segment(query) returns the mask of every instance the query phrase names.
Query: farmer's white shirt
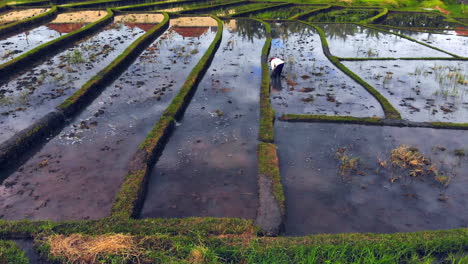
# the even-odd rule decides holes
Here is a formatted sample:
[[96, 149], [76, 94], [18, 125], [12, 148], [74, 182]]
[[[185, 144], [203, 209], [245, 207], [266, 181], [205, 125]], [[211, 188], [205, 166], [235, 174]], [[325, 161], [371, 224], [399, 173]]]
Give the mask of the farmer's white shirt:
[[271, 69], [274, 70], [278, 65], [283, 64], [284, 64], [284, 61], [280, 59], [276, 58], [275, 57], [272, 61], [271, 59]]

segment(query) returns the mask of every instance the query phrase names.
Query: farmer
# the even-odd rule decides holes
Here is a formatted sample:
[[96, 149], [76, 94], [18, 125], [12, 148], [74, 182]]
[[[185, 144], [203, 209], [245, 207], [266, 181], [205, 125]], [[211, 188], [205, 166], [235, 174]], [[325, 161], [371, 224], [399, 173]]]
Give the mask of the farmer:
[[272, 74], [271, 72], [271, 77], [276, 79], [277, 78], [281, 76], [281, 73], [284, 65], [284, 61], [278, 58], [272, 58], [270, 59]]

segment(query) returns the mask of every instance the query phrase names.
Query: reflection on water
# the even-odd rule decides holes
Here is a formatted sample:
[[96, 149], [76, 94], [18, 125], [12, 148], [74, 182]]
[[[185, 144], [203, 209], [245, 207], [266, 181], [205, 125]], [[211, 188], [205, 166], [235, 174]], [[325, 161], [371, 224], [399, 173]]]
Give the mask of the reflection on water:
[[225, 20], [222, 41], [217, 53], [199, 86], [181, 122], [170, 139], [150, 178], [147, 195], [142, 211], [141, 217], [176, 217], [199, 216], [255, 218], [257, 206], [257, 179], [256, 148], [257, 142], [259, 89], [261, 81], [261, 68], [260, 57], [265, 38], [265, 30], [260, 22], [248, 20]]
[[318, 24], [325, 32], [331, 53], [336, 56], [343, 57], [450, 57], [450, 55], [443, 53], [393, 34], [382, 32], [378, 30], [353, 24]]
[[386, 25], [402, 27], [432, 27], [449, 28], [453, 28], [461, 25], [455, 23], [446, 21], [446, 18], [443, 16], [435, 14], [421, 13], [408, 13], [390, 12], [384, 21], [382, 21], [382, 24]]
[[468, 62], [460, 61], [435, 61], [380, 61], [344, 62], [344, 64], [366, 81], [379, 90], [398, 110], [402, 115], [404, 119], [421, 122], [430, 121], [437, 121], [463, 123], [468, 123]]
[[358, 22], [365, 19], [375, 16], [379, 13], [379, 10], [367, 9], [342, 9], [338, 10], [334, 10], [327, 12], [321, 12], [317, 14], [310, 16], [308, 19], [309, 22]]
[[37, 9], [33, 9], [17, 10], [8, 12], [2, 15], [0, 15], [0, 25], [8, 24], [14, 22], [28, 18], [44, 13], [50, 10], [49, 8], [35, 8]]
[[285, 62], [281, 78], [271, 79], [272, 103], [278, 116], [287, 113], [301, 114], [314, 114], [368, 116], [383, 116], [382, 109], [376, 100], [362, 87], [334, 66], [322, 52], [320, 37], [313, 27], [300, 23], [277, 23], [272, 25], [272, 33], [273, 37], [270, 57], [282, 58]]

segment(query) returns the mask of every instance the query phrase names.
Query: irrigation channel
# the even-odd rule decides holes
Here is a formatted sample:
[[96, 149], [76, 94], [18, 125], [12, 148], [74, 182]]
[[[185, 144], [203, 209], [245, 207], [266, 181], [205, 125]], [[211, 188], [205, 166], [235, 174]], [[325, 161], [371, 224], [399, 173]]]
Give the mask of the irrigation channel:
[[[265, 235], [301, 236], [310, 234], [363, 232], [388, 233], [468, 227], [467, 176], [468, 168], [468, 37], [466, 24], [433, 12], [395, 12], [387, 9], [245, 1], [136, 1], [132, 4], [109, 0], [60, 6], [8, 7], [0, 12], [0, 32], [15, 32], [0, 35], [0, 72], [9, 76], [0, 80], [0, 216], [4, 220], [50, 220], [54, 221], [110, 219], [135, 223], [149, 223], [155, 218], [167, 219], [193, 217], [238, 218], [252, 220]], [[280, 77], [271, 78], [268, 58], [280, 57], [286, 62]], [[41, 263], [29, 240], [17, 240], [33, 263]], [[56, 125], [44, 124], [49, 116], [54, 116]], [[56, 14], [46, 18], [46, 13], [56, 10]]]

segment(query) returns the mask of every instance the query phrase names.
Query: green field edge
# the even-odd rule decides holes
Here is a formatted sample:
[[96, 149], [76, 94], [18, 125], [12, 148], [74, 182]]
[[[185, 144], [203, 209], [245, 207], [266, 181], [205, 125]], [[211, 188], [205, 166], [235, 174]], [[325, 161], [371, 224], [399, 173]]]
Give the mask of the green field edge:
[[307, 122], [330, 123], [342, 123], [357, 124], [370, 125], [385, 126], [408, 127], [415, 127], [426, 128], [441, 129], [464, 130], [468, 130], [468, 123], [437, 122], [417, 122], [413, 121], [403, 120], [386, 119], [378, 117], [364, 117], [342, 116], [316, 115], [308, 114], [283, 114], [278, 120], [289, 122]]
[[257, 8], [241, 12], [233, 14], [229, 17], [248, 17], [249, 15], [265, 11], [277, 9], [284, 7], [292, 6], [295, 4], [287, 3], [283, 3], [281, 4], [273, 5], [260, 8]]
[[182, 115], [190, 101], [193, 94], [196, 90], [198, 83], [200, 82], [209, 66], [221, 42], [223, 31], [223, 22], [215, 16], [210, 16], [217, 21], [218, 27], [215, 37], [203, 56], [195, 66], [178, 92], [164, 112], [159, 120], [145, 139], [140, 145], [138, 150], [135, 154], [130, 163], [130, 168], [115, 198], [111, 211], [111, 216], [126, 219], [138, 216], [146, 191], [146, 184], [157, 157], [161, 152], [174, 129], [175, 123]]

